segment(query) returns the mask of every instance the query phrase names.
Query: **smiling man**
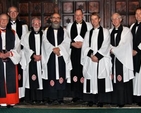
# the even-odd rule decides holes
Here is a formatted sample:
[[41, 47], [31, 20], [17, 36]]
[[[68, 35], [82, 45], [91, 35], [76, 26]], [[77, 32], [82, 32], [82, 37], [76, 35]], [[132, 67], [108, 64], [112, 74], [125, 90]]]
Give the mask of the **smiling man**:
[[101, 19], [98, 13], [92, 13], [91, 18], [91, 22], [93, 26], [93, 27], [90, 31], [86, 32], [86, 34], [83, 42], [81, 54], [81, 63], [83, 66], [84, 85], [83, 91], [84, 95], [84, 100], [87, 101], [88, 101], [88, 106], [92, 106], [95, 102], [96, 103], [98, 107], [103, 107], [103, 103], [110, 103], [110, 92], [113, 91], [112, 83], [110, 73], [111, 64], [110, 57], [110, 34], [108, 30], [102, 27], [101, 27], [100, 23]]
[[[19, 20], [18, 18], [19, 12], [18, 13], [18, 8], [14, 6], [12, 6], [8, 8], [8, 13], [7, 13], [9, 16], [10, 17], [9, 22], [7, 26], [7, 27], [11, 29], [11, 27], [14, 31], [15, 30], [18, 35], [19, 39], [21, 39], [21, 36], [27, 33], [28, 31], [28, 27], [24, 22]], [[23, 75], [23, 71], [20, 64], [18, 64], [18, 75], [19, 81], [18, 79], [19, 85], [19, 98], [21, 98], [20, 101], [23, 101], [23, 97], [25, 96], [25, 90], [24, 85], [25, 87], [25, 77]], [[22, 50], [22, 47], [21, 48]]]
[[134, 68], [134, 72], [135, 76], [133, 84], [134, 84], [133, 87], [134, 102], [136, 102], [140, 107], [141, 105], [141, 75], [140, 77], [141, 73], [141, 7], [140, 7], [136, 9], [135, 14], [136, 22], [132, 24], [130, 28], [132, 32], [133, 36], [133, 58]]
[[66, 88], [66, 81], [70, 79], [70, 75], [71, 65], [69, 53], [70, 51], [70, 39], [68, 36], [66, 29], [60, 26], [61, 19], [59, 14], [58, 13], [54, 13], [51, 17], [51, 21], [52, 23], [50, 27], [46, 29], [43, 36], [42, 57], [43, 78], [43, 86], [44, 98], [49, 98], [50, 102], [48, 100], [48, 103], [55, 101], [56, 101], [60, 104], [64, 104], [63, 103], [64, 92]]
[[112, 71], [113, 85], [112, 102], [112, 103], [117, 105], [118, 107], [122, 107], [126, 104], [131, 104], [132, 102], [132, 95], [133, 97], [132, 90], [132, 80], [134, 77], [133, 70], [133, 66], [132, 49], [132, 38], [133, 40], [132, 34], [129, 28], [123, 26], [122, 23], [122, 16], [118, 13], [114, 13], [111, 18], [114, 28], [110, 29], [111, 39], [110, 51], [112, 60]]
[[15, 66], [19, 63], [20, 59], [20, 54], [19, 56], [20, 48], [20, 41], [18, 37], [18, 36], [14, 30], [7, 28], [6, 28], [9, 21], [9, 18], [7, 14], [1, 14], [0, 17], [0, 76], [0, 104], [1, 106], [5, 106], [10, 107], [18, 103], [19, 102], [18, 91], [18, 79], [17, 66]]

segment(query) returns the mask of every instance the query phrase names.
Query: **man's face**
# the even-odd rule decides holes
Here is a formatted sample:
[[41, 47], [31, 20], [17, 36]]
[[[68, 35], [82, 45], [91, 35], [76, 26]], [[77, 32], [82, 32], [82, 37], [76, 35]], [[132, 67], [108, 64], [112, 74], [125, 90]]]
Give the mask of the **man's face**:
[[15, 7], [11, 7], [9, 10], [8, 14], [10, 17], [12, 21], [13, 19], [13, 21], [17, 19], [18, 14], [19, 14], [16, 8]]
[[116, 14], [113, 14], [111, 19], [112, 21], [112, 25], [113, 23], [114, 27], [119, 27], [121, 23], [122, 19], [121, 20], [120, 15]]
[[75, 15], [75, 19], [77, 23], [81, 23], [83, 19], [83, 15], [81, 11], [79, 10], [76, 11], [74, 17]]
[[92, 15], [91, 18], [91, 22], [94, 28], [95, 28], [99, 27], [100, 19], [98, 16], [94, 15]]
[[59, 14], [53, 14], [51, 20], [53, 29], [54, 28], [59, 28], [60, 26], [61, 19]]
[[0, 27], [2, 28], [6, 28], [7, 25], [9, 21], [9, 18], [5, 15], [1, 15], [0, 18]]
[[40, 29], [41, 25], [41, 21], [37, 19], [36, 19], [34, 20], [33, 21], [32, 26], [35, 32], [38, 32]]
[[138, 9], [135, 14], [135, 17], [138, 22], [141, 22], [141, 10], [139, 9]]

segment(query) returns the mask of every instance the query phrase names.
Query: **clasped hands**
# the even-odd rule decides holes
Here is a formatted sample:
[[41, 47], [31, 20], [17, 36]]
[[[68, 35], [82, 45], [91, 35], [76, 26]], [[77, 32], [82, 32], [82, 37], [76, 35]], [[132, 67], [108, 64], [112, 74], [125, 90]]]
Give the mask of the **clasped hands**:
[[72, 45], [73, 47], [77, 48], [81, 48], [82, 47], [82, 43], [84, 42], [79, 41], [75, 41], [77, 42], [73, 42]]
[[98, 58], [94, 55], [91, 55], [91, 60], [94, 62], [98, 62]]
[[9, 58], [11, 56], [11, 52], [9, 51], [5, 52], [7, 53], [1, 52], [0, 53], [0, 58], [3, 59]]
[[34, 61], [40, 61], [41, 59], [41, 55], [33, 55]]
[[53, 48], [54, 55], [55, 54], [58, 56], [60, 56], [60, 51], [59, 47], [57, 47]]

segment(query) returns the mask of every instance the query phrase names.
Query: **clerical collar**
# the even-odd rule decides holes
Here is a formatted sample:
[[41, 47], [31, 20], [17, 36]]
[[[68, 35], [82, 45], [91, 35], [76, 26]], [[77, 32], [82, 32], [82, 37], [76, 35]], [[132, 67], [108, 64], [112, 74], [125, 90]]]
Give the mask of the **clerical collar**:
[[139, 26], [140, 24], [140, 22], [138, 22], [137, 21], [136, 26]]
[[100, 26], [99, 26], [95, 28], [94, 27], [94, 31], [96, 29], [100, 29]]
[[35, 32], [35, 36], [37, 34], [39, 34], [39, 32]]
[[0, 28], [0, 31], [6, 32], [6, 28]]
[[11, 21], [13, 20], [9, 21], [13, 24], [17, 23], [15, 22], [17, 21]]
[[76, 21], [76, 24], [82, 24], [82, 22], [78, 23]]
[[54, 30], [58, 30], [60, 28], [53, 28]]

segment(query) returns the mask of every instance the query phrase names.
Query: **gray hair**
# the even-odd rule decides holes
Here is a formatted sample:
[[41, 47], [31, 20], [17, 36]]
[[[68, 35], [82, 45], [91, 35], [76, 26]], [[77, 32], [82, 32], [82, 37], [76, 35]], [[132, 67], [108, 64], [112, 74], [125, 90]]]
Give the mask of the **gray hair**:
[[32, 25], [34, 22], [34, 20], [39, 20], [39, 21], [41, 25], [41, 19], [40, 19], [36, 17], [32, 19]]

